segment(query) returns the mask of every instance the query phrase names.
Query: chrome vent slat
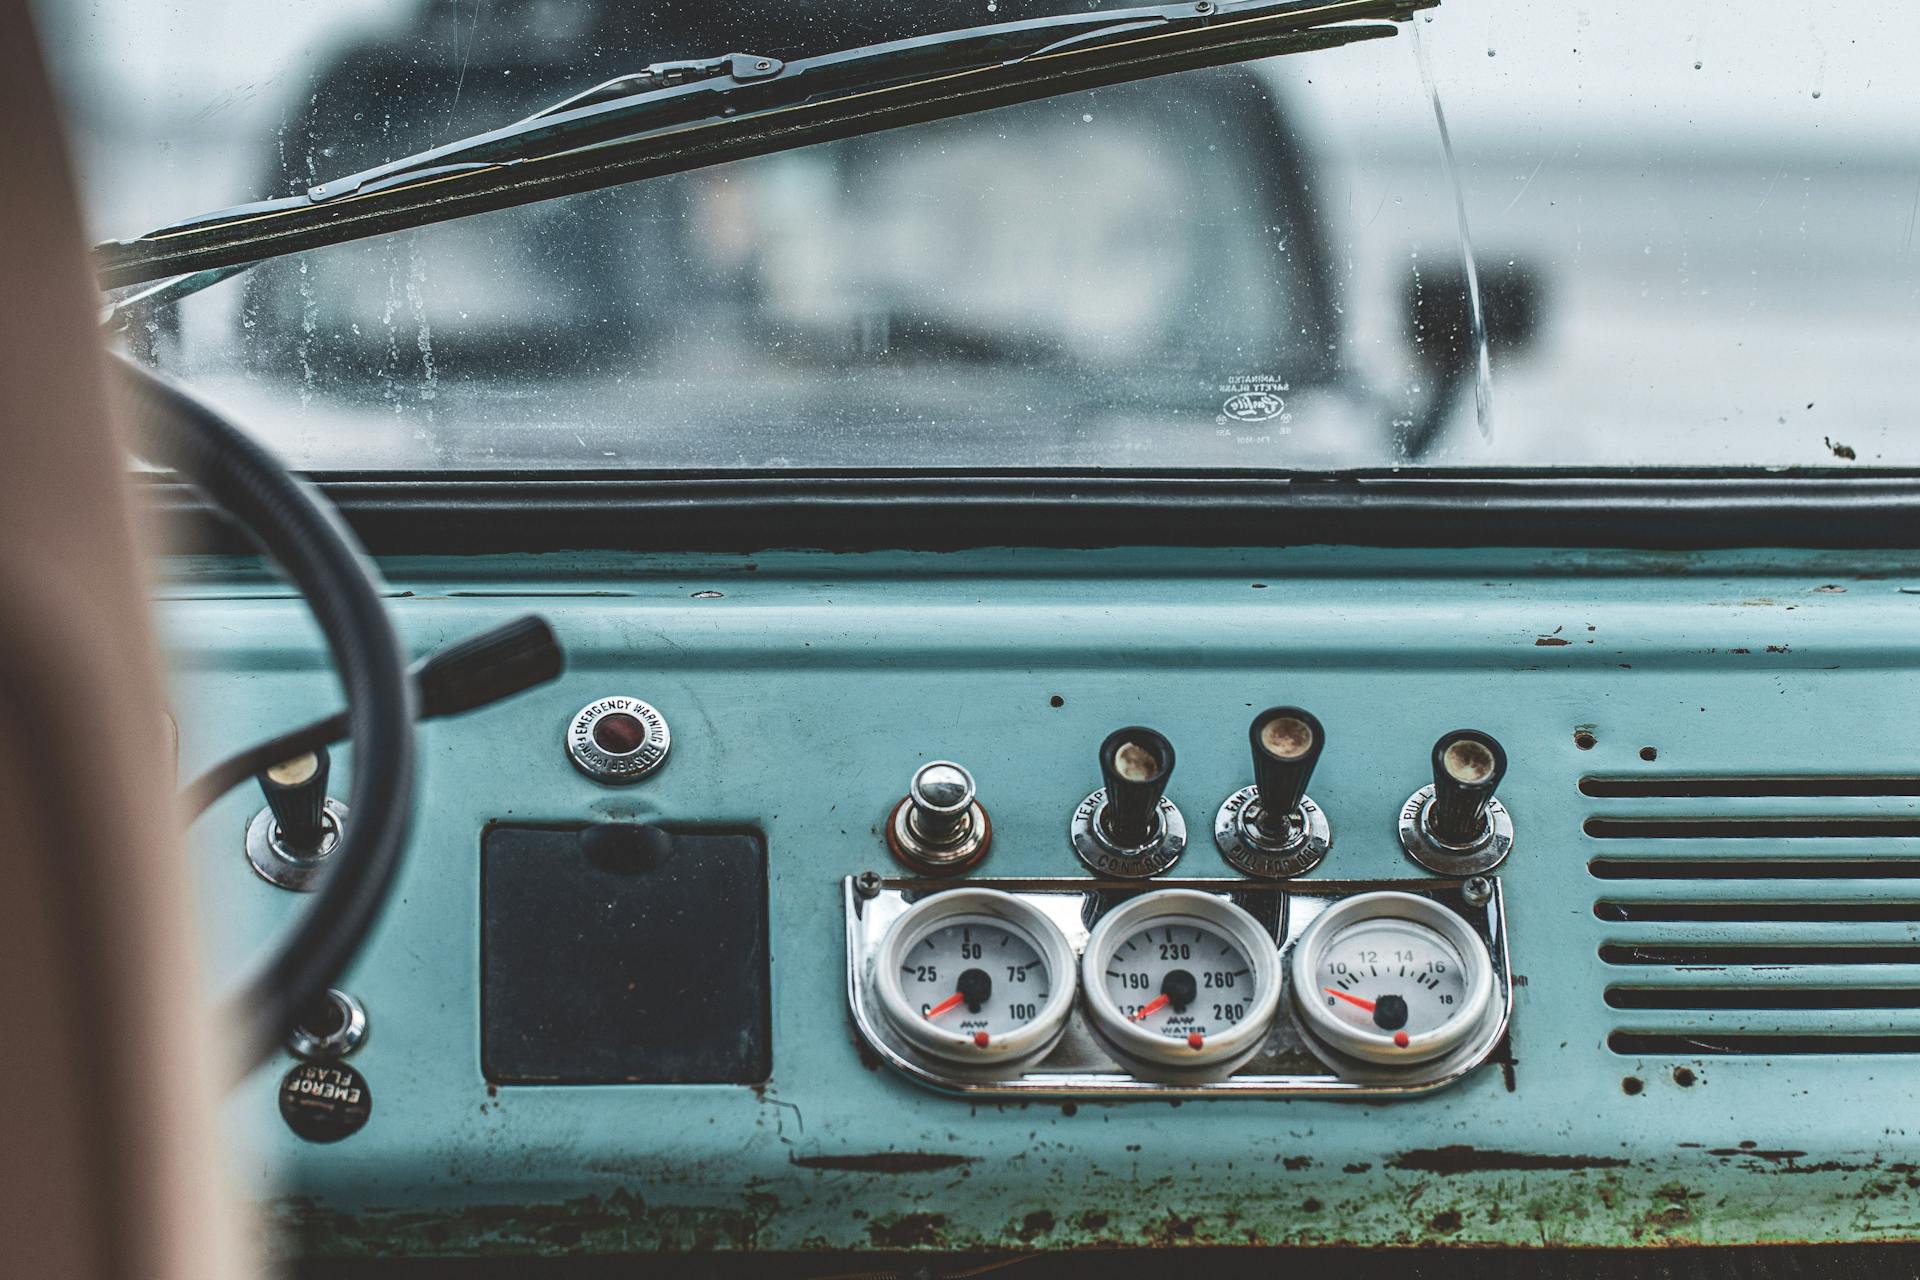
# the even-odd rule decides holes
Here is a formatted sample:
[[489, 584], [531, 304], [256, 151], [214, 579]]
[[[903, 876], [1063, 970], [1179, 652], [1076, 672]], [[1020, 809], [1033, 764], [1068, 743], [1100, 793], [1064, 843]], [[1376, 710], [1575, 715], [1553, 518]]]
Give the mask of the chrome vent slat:
[[1650, 774], [1584, 777], [1579, 790], [1594, 802], [1581, 825], [1596, 893], [1591, 911], [1602, 929], [1596, 950], [1607, 977], [1601, 996], [1616, 1018], [1607, 1046], [1626, 1055], [1733, 1056], [1920, 1054], [1920, 804], [1920, 775]]

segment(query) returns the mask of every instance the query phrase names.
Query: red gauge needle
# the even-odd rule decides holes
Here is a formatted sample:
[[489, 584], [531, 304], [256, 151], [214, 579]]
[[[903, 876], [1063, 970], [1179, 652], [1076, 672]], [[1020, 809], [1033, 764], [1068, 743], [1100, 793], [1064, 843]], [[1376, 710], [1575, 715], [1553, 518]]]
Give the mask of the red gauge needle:
[[929, 1019], [935, 1018], [947, 1012], [963, 1003], [965, 999], [963, 994], [957, 992], [929, 1009], [924, 1016]]
[[1170, 1003], [1170, 997], [1164, 993], [1157, 996], [1145, 1005], [1133, 1016], [1136, 1021], [1143, 1020], [1162, 1009]]
[[1373, 1012], [1376, 1008], [1375, 1002], [1334, 989], [1322, 987], [1326, 993], [1337, 998], [1348, 1002], [1368, 1012]]

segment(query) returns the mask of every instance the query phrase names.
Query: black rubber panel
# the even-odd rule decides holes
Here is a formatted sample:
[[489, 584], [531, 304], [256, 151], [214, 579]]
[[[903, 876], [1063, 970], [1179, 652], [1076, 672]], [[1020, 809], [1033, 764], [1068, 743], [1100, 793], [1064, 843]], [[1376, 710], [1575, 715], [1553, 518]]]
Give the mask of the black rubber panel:
[[482, 1066], [487, 1079], [502, 1084], [676, 1083], [759, 1083], [771, 1070], [770, 987], [765, 844], [756, 834], [607, 823], [568, 828], [495, 825], [482, 836]]

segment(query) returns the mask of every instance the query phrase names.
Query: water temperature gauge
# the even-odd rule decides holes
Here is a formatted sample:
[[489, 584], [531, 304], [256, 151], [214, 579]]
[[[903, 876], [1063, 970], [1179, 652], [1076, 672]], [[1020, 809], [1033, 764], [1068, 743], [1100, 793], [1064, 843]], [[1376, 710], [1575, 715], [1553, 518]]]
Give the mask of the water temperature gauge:
[[1248, 912], [1217, 894], [1172, 888], [1139, 896], [1110, 911], [1093, 930], [1081, 961], [1091, 1026], [1118, 1059], [1146, 1078], [1183, 1079], [1225, 1076], [1260, 1049], [1278, 1005], [1282, 977], [1273, 935]]
[[1429, 899], [1406, 893], [1384, 891], [1356, 895], [1333, 904], [1305, 929], [1293, 947], [1289, 976], [1299, 1022], [1311, 1038], [1340, 1055], [1372, 1063], [1412, 1065], [1438, 1059], [1474, 1037], [1498, 1011], [1494, 1004], [1492, 965], [1485, 945], [1460, 916]]
[[1075, 958], [1070, 942], [1045, 914], [1026, 901], [995, 890], [963, 887], [924, 898], [896, 919], [883, 938], [874, 961], [874, 986], [887, 1021], [911, 1046], [948, 1062], [1012, 1073], [1043, 1056], [1060, 1040], [1073, 1006]]

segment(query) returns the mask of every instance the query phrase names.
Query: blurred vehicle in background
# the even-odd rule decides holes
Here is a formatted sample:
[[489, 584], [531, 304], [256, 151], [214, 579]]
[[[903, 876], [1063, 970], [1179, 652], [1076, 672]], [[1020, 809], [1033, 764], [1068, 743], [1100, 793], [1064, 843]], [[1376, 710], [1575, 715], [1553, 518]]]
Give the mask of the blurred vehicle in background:
[[[953, 464], [960, 451], [1103, 453], [1116, 465], [1149, 464], [1170, 444], [1227, 465], [1244, 445], [1303, 430], [1373, 439], [1374, 447], [1415, 459], [1433, 446], [1474, 365], [1461, 269], [1436, 263], [1408, 277], [1408, 335], [1431, 374], [1409, 411], [1348, 369], [1318, 181], [1279, 92], [1248, 69], [1229, 68], [1104, 90], [798, 151], [269, 262], [244, 276], [233, 339], [255, 377], [347, 408], [388, 407], [472, 420], [484, 402], [523, 410], [487, 433], [489, 462], [594, 465], [611, 456], [646, 466], [634, 447], [685, 451], [724, 433], [748, 466], [787, 452], [780, 439], [843, 440], [827, 460], [846, 465]], [[775, 41], [735, 15], [670, 11], [641, 20], [620, 6], [488, 5], [488, 42], [457, 39], [458, 6], [423, 6], [407, 32], [348, 44], [327, 63], [293, 121], [264, 142], [263, 190], [291, 191], [529, 113], [618, 68], [737, 49], [785, 57], [976, 20], [965, 5], [920, 6], [909, 19], [869, 4], [798, 10], [814, 19]], [[1496, 336], [1515, 347], [1531, 330], [1531, 280], [1509, 269], [1500, 313], [1525, 319]], [[642, 438], [609, 451], [587, 449], [584, 430], [618, 403], [617, 420]], [[413, 462], [456, 463], [473, 443], [465, 434], [455, 449], [416, 452]], [[382, 452], [399, 462], [420, 436], [396, 433]]]

